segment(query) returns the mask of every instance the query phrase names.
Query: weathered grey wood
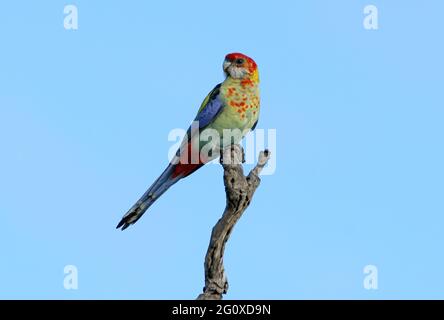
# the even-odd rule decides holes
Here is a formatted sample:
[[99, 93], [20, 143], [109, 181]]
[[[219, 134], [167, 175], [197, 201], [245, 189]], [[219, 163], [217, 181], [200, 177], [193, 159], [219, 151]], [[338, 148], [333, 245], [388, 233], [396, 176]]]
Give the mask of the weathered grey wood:
[[254, 193], [260, 183], [259, 175], [262, 169], [266, 165], [271, 153], [267, 150], [260, 152], [258, 163], [248, 176], [244, 176], [242, 165], [244, 154], [242, 147], [238, 145], [233, 145], [224, 149], [220, 160], [224, 170], [224, 181], [226, 196], [226, 207], [222, 216], [214, 227], [211, 235], [210, 242], [205, 259], [205, 286], [202, 293], [196, 298], [199, 300], [221, 300], [223, 294], [227, 293], [228, 287], [228, 283], [223, 264], [223, 258], [225, 246], [235, 225], [251, 202]]

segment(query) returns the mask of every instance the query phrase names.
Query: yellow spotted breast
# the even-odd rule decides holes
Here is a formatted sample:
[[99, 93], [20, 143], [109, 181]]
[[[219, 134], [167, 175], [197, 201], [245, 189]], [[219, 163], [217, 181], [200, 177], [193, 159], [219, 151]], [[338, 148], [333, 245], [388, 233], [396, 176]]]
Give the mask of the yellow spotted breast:
[[220, 132], [224, 129], [239, 129], [242, 131], [249, 131], [258, 120], [260, 108], [260, 98], [258, 81], [254, 81], [254, 79], [239, 79], [227, 78], [222, 84], [220, 88], [220, 95], [224, 102], [225, 106], [224, 110], [212, 126], [212, 127]]

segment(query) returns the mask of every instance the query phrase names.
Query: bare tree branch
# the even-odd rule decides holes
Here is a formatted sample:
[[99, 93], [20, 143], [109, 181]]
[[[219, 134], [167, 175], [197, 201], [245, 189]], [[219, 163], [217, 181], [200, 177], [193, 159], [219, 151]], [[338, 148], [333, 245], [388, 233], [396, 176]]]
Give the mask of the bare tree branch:
[[228, 287], [228, 283], [223, 264], [223, 258], [225, 245], [228, 240], [233, 228], [251, 202], [254, 193], [260, 183], [259, 175], [262, 169], [266, 164], [270, 157], [270, 152], [267, 150], [260, 152], [258, 163], [254, 169], [245, 177], [242, 166], [244, 155], [242, 147], [238, 145], [233, 145], [224, 149], [220, 160], [224, 170], [224, 182], [226, 194], [226, 207], [222, 216], [214, 227], [212, 231], [210, 242], [205, 260], [205, 286], [202, 293], [196, 298], [199, 300], [221, 300], [223, 294], [227, 293]]

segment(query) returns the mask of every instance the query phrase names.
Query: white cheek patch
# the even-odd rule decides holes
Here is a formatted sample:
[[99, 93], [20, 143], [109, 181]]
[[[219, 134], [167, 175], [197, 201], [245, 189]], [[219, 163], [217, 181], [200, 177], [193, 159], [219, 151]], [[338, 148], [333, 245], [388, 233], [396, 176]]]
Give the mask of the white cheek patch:
[[227, 61], [224, 61], [223, 66], [223, 70], [228, 70], [231, 65], [231, 62]]
[[244, 68], [240, 68], [235, 66], [230, 66], [228, 69], [228, 71], [231, 77], [236, 79], [240, 79], [244, 77], [246, 73], [246, 71]]

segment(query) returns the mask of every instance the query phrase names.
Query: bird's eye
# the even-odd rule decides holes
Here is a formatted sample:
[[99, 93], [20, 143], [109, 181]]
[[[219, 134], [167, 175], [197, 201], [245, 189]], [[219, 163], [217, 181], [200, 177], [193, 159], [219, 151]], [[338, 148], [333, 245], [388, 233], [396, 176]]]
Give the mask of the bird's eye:
[[240, 58], [239, 58], [235, 60], [235, 63], [238, 65], [242, 65], [244, 63], [244, 59]]

